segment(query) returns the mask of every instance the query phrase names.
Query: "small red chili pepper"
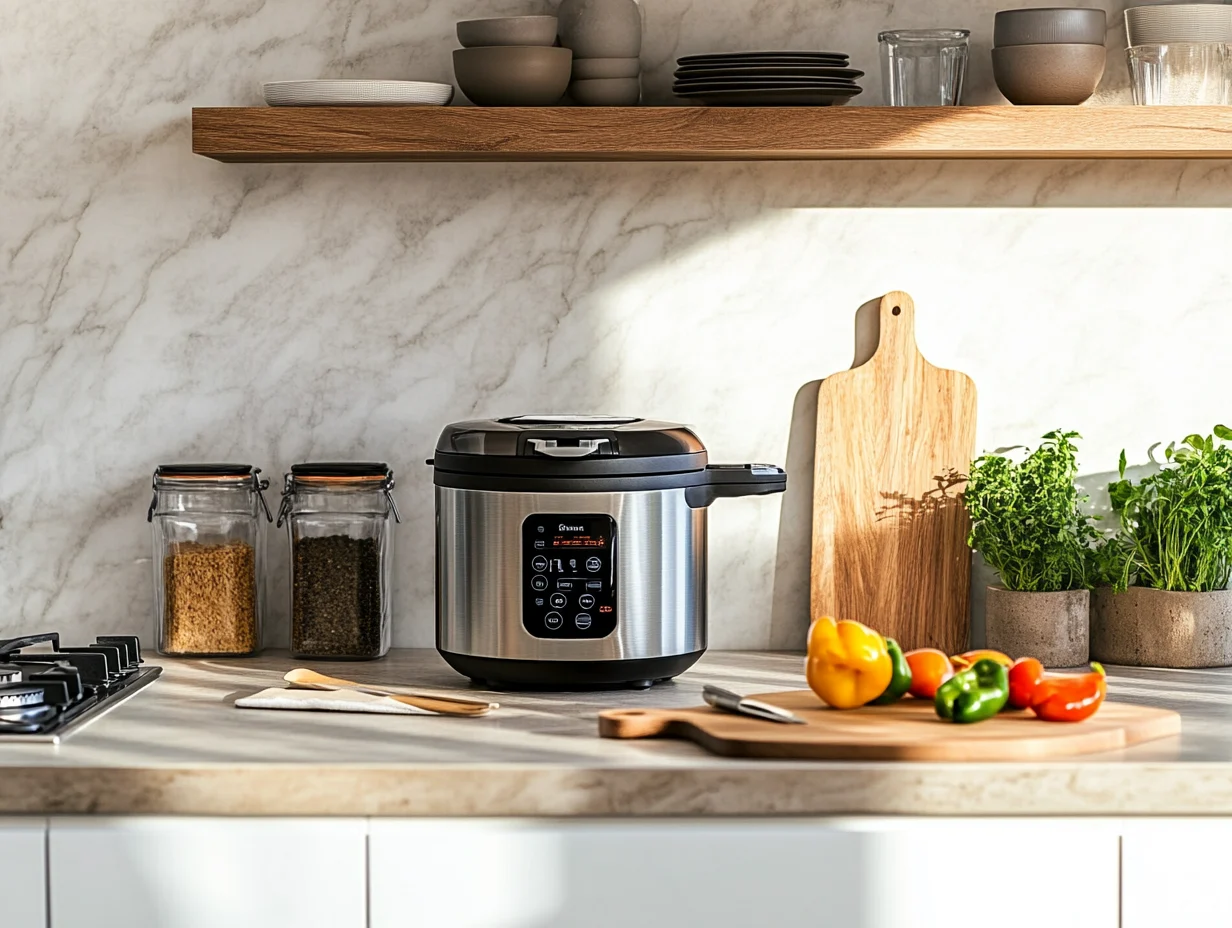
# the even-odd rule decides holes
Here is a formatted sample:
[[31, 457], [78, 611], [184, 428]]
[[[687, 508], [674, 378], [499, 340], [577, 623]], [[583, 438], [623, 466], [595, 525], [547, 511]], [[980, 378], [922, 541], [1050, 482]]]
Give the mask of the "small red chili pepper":
[[1106, 695], [1106, 673], [1099, 663], [1092, 662], [1092, 673], [1047, 677], [1037, 684], [1031, 707], [1039, 718], [1046, 721], [1075, 722], [1088, 718], [1098, 710]]
[[1023, 657], [1014, 662], [1009, 671], [1009, 705], [1015, 709], [1026, 709], [1032, 705], [1036, 688], [1045, 675], [1045, 669], [1039, 660], [1029, 657]]

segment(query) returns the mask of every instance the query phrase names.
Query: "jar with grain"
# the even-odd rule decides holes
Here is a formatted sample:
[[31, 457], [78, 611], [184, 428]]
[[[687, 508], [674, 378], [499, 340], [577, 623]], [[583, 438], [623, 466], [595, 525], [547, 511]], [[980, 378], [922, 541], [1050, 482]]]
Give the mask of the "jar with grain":
[[261, 520], [273, 521], [262, 492], [269, 483], [260, 477], [260, 468], [239, 464], [182, 464], [158, 466], [153, 477], [154, 494], [147, 517], [153, 528], [154, 580], [159, 652], [169, 656], [232, 656], [253, 654], [260, 649], [264, 550]]
[[392, 471], [384, 463], [321, 463], [295, 465], [286, 477], [278, 524], [287, 523], [291, 547], [291, 650], [296, 658], [363, 660], [383, 657], [391, 645], [392, 523], [400, 521], [392, 493], [394, 482]]

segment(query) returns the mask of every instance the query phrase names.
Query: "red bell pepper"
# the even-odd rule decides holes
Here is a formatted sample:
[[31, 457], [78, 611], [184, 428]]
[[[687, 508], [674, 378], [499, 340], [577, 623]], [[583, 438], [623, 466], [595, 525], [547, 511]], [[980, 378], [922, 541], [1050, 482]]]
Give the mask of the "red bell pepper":
[[1036, 688], [1045, 675], [1045, 669], [1039, 660], [1029, 657], [1023, 657], [1014, 662], [1009, 671], [1009, 705], [1015, 709], [1026, 709], [1032, 705]]
[[1106, 695], [1106, 673], [1099, 663], [1092, 662], [1092, 672], [1080, 675], [1070, 675], [1046, 677], [1036, 685], [1031, 705], [1032, 709], [1039, 718], [1046, 721], [1075, 722], [1088, 718], [1098, 710]]

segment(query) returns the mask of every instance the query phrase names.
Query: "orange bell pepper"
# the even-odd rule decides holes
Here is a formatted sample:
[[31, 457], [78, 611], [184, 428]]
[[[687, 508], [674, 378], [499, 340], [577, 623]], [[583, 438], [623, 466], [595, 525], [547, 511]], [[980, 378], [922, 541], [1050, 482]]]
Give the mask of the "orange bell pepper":
[[993, 660], [1009, 669], [1015, 661], [1004, 653], [999, 651], [987, 649], [979, 649], [952, 656], [951, 661], [957, 669], [974, 665], [978, 660], [985, 659]]
[[824, 702], [836, 709], [848, 709], [862, 706], [882, 695], [890, 683], [893, 675], [893, 666], [884, 637], [860, 623], [848, 620], [838, 621], [825, 615], [814, 621], [809, 631], [806, 675], [809, 686]]
[[909, 693], [914, 697], [932, 701], [939, 686], [954, 675], [954, 667], [944, 652], [933, 648], [922, 648], [904, 654], [912, 673], [912, 681]]
[[1091, 662], [1092, 672], [1080, 675], [1061, 675], [1046, 677], [1035, 687], [1031, 708], [1038, 717], [1046, 721], [1075, 722], [1088, 718], [1098, 710], [1106, 695], [1106, 673], [1099, 663]]

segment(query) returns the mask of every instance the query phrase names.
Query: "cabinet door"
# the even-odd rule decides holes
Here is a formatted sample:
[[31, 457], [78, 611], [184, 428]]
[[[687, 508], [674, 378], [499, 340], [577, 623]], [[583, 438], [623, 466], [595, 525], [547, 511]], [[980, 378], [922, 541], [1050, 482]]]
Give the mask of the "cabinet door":
[[[1039, 820], [763, 819], [718, 821], [629, 821], [373, 820], [370, 826], [370, 928], [605, 928], [684, 925], [731, 928], [765, 925], [777, 928], [952, 928], [958, 912], [993, 912], [998, 928], [1038, 928], [1043, 913], [1052, 913], [1053, 924], [1116, 928], [1118, 901], [1118, 837], [1113, 827]], [[1081, 861], [1081, 866], [1048, 866], [1056, 859]]]
[[332, 928], [364, 928], [366, 921], [366, 821], [358, 820], [225, 819], [221, 818], [52, 818], [48, 849], [52, 928], [270, 928], [287, 925]]
[[1122, 844], [1122, 928], [1155, 928], [1159, 926], [1224, 925], [1229, 921], [1227, 898], [1223, 893], [1231, 859], [1228, 849], [1232, 844], [1232, 819], [1132, 820], [1125, 823]]
[[0, 924], [7, 928], [47, 928], [46, 900], [47, 893], [46, 870], [46, 819], [0, 818], [0, 872], [3, 876], [3, 889], [0, 893]]

